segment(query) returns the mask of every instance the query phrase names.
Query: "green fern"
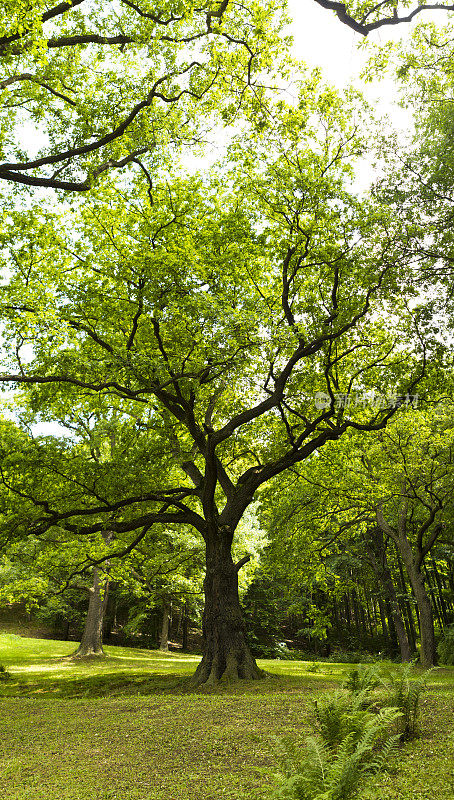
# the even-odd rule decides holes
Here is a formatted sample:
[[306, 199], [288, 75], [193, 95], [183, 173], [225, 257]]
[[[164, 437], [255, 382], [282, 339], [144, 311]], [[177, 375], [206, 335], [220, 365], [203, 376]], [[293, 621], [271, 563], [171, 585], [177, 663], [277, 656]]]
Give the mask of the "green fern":
[[351, 734], [355, 743], [361, 737], [370, 714], [368, 710], [371, 702], [368, 688], [363, 690], [354, 695], [349, 696], [339, 692], [329, 695], [315, 703], [316, 727], [326, 745], [332, 749], [336, 749], [345, 738]]
[[347, 676], [342, 685], [346, 689], [352, 694], [358, 694], [365, 691], [369, 692], [377, 687], [381, 682], [379, 671], [377, 669], [374, 665], [366, 666], [362, 664], [358, 664]]
[[362, 697], [348, 697], [338, 694], [323, 699], [317, 704], [316, 717], [320, 738], [308, 737], [302, 742], [294, 742], [281, 739], [277, 741], [277, 753], [281, 766], [281, 771], [278, 777], [279, 785], [271, 796], [275, 800], [347, 800], [355, 795], [362, 781], [369, 775], [383, 768], [387, 763], [393, 750], [398, 744], [399, 736], [390, 736], [389, 730], [401, 713], [395, 708], [385, 708], [375, 715], [361, 708]]
[[428, 670], [418, 677], [415, 677], [412, 665], [403, 665], [398, 668], [389, 676], [388, 685], [388, 704], [399, 709], [401, 713], [400, 730], [400, 735], [401, 741], [415, 739], [419, 734], [419, 722], [420, 698], [422, 694], [427, 688], [427, 680], [429, 675], [432, 670]]

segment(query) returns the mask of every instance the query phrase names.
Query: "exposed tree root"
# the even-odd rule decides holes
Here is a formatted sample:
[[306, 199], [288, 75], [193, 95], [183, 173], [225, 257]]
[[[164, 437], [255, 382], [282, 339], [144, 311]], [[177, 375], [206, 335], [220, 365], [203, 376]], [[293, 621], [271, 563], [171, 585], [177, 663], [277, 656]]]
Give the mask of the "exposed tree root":
[[206, 656], [204, 656], [197, 669], [190, 681], [190, 687], [209, 687], [236, 682], [242, 680], [258, 680], [264, 678], [266, 674], [263, 670], [259, 669], [247, 648], [239, 656], [234, 653], [228, 653], [226, 657], [222, 658], [217, 655], [210, 659]]
[[102, 649], [101, 651], [97, 650], [87, 649], [82, 650], [79, 647], [74, 653], [69, 656], [72, 660], [99, 660], [104, 659], [108, 657], [106, 653]]

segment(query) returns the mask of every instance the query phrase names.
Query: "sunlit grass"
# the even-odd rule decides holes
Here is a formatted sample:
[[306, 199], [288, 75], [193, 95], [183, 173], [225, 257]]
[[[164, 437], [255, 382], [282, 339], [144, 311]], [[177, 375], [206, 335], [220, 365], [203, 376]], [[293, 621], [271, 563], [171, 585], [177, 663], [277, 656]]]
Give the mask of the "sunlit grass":
[[98, 696], [112, 693], [141, 691], [145, 693], [174, 686], [176, 681], [189, 677], [194, 672], [200, 656], [109, 646], [105, 648], [106, 658], [91, 660], [74, 660], [70, 658], [75, 649], [75, 643], [52, 640], [42, 640], [15, 636], [11, 634], [0, 634], [0, 661], [8, 670], [11, 677], [0, 686], [0, 693], [8, 696], [31, 694], [35, 692], [74, 696]]
[[[69, 642], [21, 637], [10, 634], [0, 634], [0, 662], [10, 671], [11, 679], [0, 686], [0, 692], [7, 695], [20, 694], [35, 691], [74, 695], [92, 694], [98, 696], [108, 693], [141, 692], [147, 694], [157, 690], [175, 687], [179, 681], [184, 690], [183, 680], [193, 673], [200, 659], [197, 655], [113, 646], [105, 646], [106, 658], [91, 660], [74, 660], [70, 658], [76, 647], [75, 642]], [[265, 690], [276, 689], [280, 682], [289, 689], [309, 680], [314, 684], [319, 684], [342, 681], [353, 665], [327, 662], [318, 662], [275, 660], [258, 660], [259, 665], [269, 676]], [[429, 678], [433, 686], [451, 683], [454, 673], [453, 668], [434, 671]], [[388, 668], [392, 670], [394, 665], [389, 664]]]

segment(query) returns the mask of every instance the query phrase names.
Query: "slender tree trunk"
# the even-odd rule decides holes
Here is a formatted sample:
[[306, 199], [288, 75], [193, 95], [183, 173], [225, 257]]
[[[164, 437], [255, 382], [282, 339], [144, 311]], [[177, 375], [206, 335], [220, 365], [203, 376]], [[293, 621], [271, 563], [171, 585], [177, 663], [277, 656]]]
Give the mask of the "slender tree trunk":
[[334, 625], [336, 632], [337, 635], [340, 627], [338, 607], [336, 597], [333, 596], [333, 619]]
[[438, 570], [436, 562], [432, 554], [431, 556], [431, 560], [433, 572], [438, 590], [438, 594], [439, 602], [442, 614], [444, 625], [445, 626], [449, 624], [449, 614], [447, 605], [445, 599], [445, 584]]
[[108, 591], [108, 581], [103, 588], [103, 592], [101, 592], [101, 588], [98, 569], [94, 567], [93, 574], [93, 584], [89, 591], [89, 605], [83, 633], [80, 645], [74, 654], [74, 657], [101, 657], [105, 656], [102, 643], [103, 633], [103, 621], [107, 603]]
[[419, 620], [421, 640], [421, 648], [420, 659], [421, 665], [425, 668], [429, 668], [434, 665], [436, 659], [435, 636], [434, 629], [433, 614], [430, 599], [425, 588], [422, 575], [415, 562], [410, 544], [404, 535], [399, 535], [398, 545], [413, 591], [416, 601], [419, 614]]
[[[447, 569], [447, 584], [450, 591], [451, 598], [454, 596], [454, 563], [452, 563], [448, 560], [445, 560], [446, 565]], [[454, 604], [452, 604], [452, 608], [454, 608]]]
[[399, 515], [397, 530], [393, 528], [385, 521], [381, 506], [377, 507], [377, 522], [380, 527], [394, 542], [405, 567], [415, 597], [420, 629], [421, 643], [420, 663], [425, 668], [432, 667], [436, 660], [435, 638], [433, 616], [430, 600], [425, 588], [421, 570], [423, 563], [423, 550], [422, 541], [417, 541], [415, 556], [406, 533], [407, 499], [403, 490], [402, 495], [403, 500]]
[[220, 680], [257, 679], [263, 676], [263, 672], [258, 668], [246, 642], [245, 630], [238, 595], [238, 573], [239, 565], [234, 564], [231, 555], [231, 537], [215, 533], [206, 538], [206, 574], [204, 582], [205, 606], [203, 617], [203, 627], [204, 649], [203, 657], [192, 680], [194, 685], [216, 685]]
[[383, 598], [378, 598], [378, 602], [380, 615], [383, 635], [387, 643], [390, 641], [390, 636], [388, 628], [386, 610], [385, 604], [382, 599]]
[[170, 615], [170, 603], [166, 600], [163, 605], [162, 620], [161, 632], [160, 639], [160, 651], [167, 652], [169, 651], [169, 637]]
[[178, 619], [176, 632], [174, 636], [178, 639], [180, 637], [180, 633], [182, 628], [182, 622], [184, 613], [183, 606], [180, 606], [178, 610], [177, 619]]
[[112, 629], [115, 631], [117, 630], [117, 618], [118, 602], [117, 597], [115, 597], [113, 611]]
[[376, 598], [374, 595], [371, 599], [372, 609], [373, 619], [374, 631], [375, 635], [379, 635], [379, 622], [377, 612], [377, 603]]
[[358, 589], [357, 595], [358, 597], [359, 608], [362, 626], [365, 635], [371, 635], [370, 619], [369, 617], [367, 605], [367, 598], [363, 590], [364, 598], [361, 595], [361, 591]]
[[389, 631], [390, 635], [390, 639], [393, 650], [397, 653], [399, 649], [399, 643], [397, 635], [396, 628], [394, 622], [393, 610], [391, 604], [388, 599], [385, 604]]
[[[363, 632], [362, 628], [356, 589], [353, 587], [350, 594], [351, 598], [353, 613], [354, 622], [356, 635], [359, 641], [361, 641]], [[355, 579], [351, 576], [353, 581]]]
[[350, 633], [352, 628], [351, 615], [350, 608], [349, 595], [348, 591], [347, 591], [344, 597], [344, 602], [345, 614], [346, 622]]
[[183, 612], [182, 627], [182, 648], [185, 652], [188, 648], [188, 637], [189, 621], [187, 611], [187, 605], [185, 604]]
[[438, 621], [438, 624], [441, 631], [443, 631], [444, 627], [444, 621], [440, 605], [439, 604], [439, 598], [437, 595], [437, 589], [433, 586], [427, 566], [425, 564], [424, 569], [425, 580], [427, 583], [428, 589], [428, 593], [433, 609], [435, 616]]
[[362, 592], [364, 599], [362, 605], [365, 626], [371, 638], [375, 635], [374, 634], [372, 619], [372, 616], [370, 612], [369, 601], [369, 596], [366, 590], [365, 584], [363, 582], [362, 587]]
[[381, 583], [387, 604], [390, 610], [391, 616], [398, 642], [402, 661], [408, 663], [411, 659], [411, 651], [403, 619], [390, 569], [388, 564], [384, 539], [381, 530], [377, 527], [371, 534], [365, 544], [368, 555], [369, 561], [377, 578]]

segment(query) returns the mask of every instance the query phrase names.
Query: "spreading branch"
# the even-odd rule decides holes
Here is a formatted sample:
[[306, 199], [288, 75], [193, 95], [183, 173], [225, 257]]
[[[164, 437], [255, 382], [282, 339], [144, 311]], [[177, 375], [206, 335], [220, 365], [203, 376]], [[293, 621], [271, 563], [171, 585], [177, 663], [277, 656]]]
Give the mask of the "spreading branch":
[[368, 17], [385, 5], [390, 6], [388, 1], [377, 4], [374, 8], [370, 10], [358, 20], [349, 12], [346, 4], [332, 0], [316, 0], [314, 1], [324, 8], [335, 12], [340, 21], [362, 36], [366, 36], [371, 32], [380, 28], [388, 26], [395, 26], [401, 24], [410, 23], [416, 16], [425, 11], [441, 11], [448, 12], [454, 10], [454, 4], [445, 4], [441, 3], [427, 4], [423, 3], [417, 6], [407, 13], [402, 16], [398, 16], [397, 5], [397, 0], [391, 16], [386, 16], [366, 23]]

